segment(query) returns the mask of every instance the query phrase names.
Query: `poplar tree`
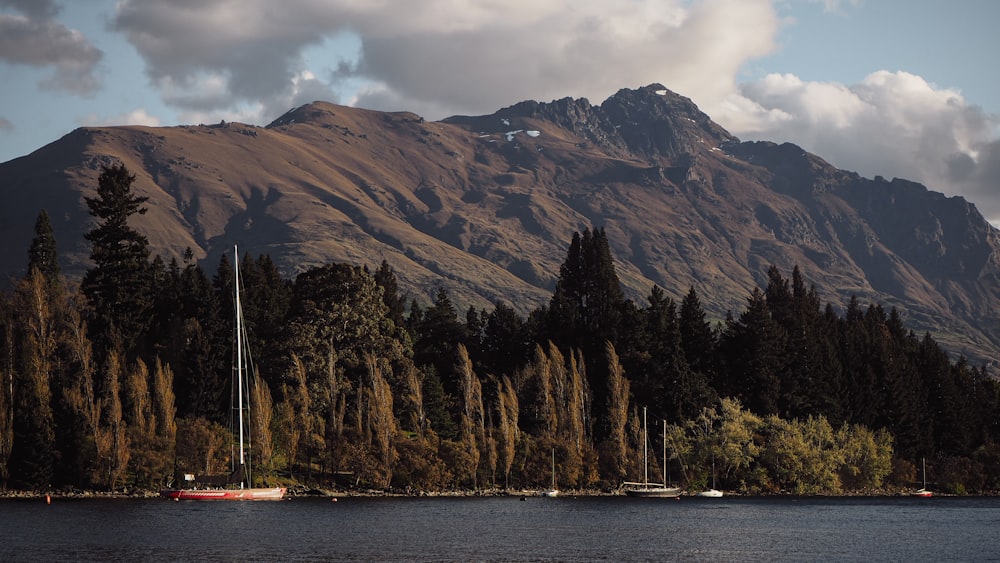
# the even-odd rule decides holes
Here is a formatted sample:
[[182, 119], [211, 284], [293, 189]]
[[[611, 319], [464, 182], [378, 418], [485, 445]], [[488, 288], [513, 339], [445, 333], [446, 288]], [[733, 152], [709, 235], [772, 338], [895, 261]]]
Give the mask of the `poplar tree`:
[[13, 364], [14, 342], [13, 332], [14, 324], [11, 304], [8, 300], [6, 294], [0, 294], [0, 335], [2, 339], [0, 343], [0, 488], [6, 488], [10, 474], [9, 469], [10, 456], [13, 443], [14, 409], [14, 368]]
[[464, 469], [468, 471], [475, 489], [478, 485], [477, 475], [479, 463], [482, 456], [482, 448], [485, 444], [485, 417], [483, 399], [483, 393], [481, 381], [473, 370], [472, 364], [464, 345], [459, 344], [457, 363], [455, 367], [460, 384], [461, 404], [460, 432], [461, 446], [470, 465]]
[[18, 365], [15, 375], [13, 401], [14, 412], [11, 457], [11, 480], [16, 487], [26, 489], [41, 489], [49, 487], [52, 483], [56, 453], [54, 418], [52, 406], [51, 375], [54, 369], [57, 342], [55, 321], [53, 317], [48, 283], [39, 270], [33, 269], [29, 276], [20, 282], [16, 290], [16, 315], [19, 320]]
[[519, 438], [518, 414], [519, 410], [518, 397], [509, 377], [505, 375], [498, 381], [499, 389], [497, 394], [498, 434], [498, 462], [504, 474], [504, 487], [509, 488], [509, 480], [516, 453], [516, 448]]
[[607, 384], [608, 389], [607, 394], [608, 399], [607, 422], [609, 430], [603, 442], [601, 453], [601, 462], [603, 469], [603, 475], [616, 481], [622, 480], [626, 475], [626, 469], [628, 462], [628, 448], [626, 438], [626, 427], [628, 420], [630, 388], [629, 380], [625, 376], [614, 347], [610, 342], [606, 342], [606, 356], [609, 362]]

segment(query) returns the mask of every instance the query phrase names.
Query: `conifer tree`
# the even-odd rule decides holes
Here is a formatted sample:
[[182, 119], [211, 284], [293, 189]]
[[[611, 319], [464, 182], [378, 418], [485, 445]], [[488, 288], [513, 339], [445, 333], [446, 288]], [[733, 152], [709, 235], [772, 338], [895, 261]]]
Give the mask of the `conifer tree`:
[[141, 337], [148, 328], [153, 300], [152, 277], [147, 238], [128, 224], [129, 219], [136, 215], [144, 215], [147, 209], [142, 205], [149, 199], [135, 195], [132, 188], [135, 178], [123, 164], [103, 168], [98, 181], [97, 197], [85, 197], [90, 213], [100, 221], [97, 226], [84, 235], [92, 244], [91, 259], [95, 265], [85, 273], [80, 287], [91, 303], [93, 314], [91, 328], [96, 336], [95, 342], [102, 351], [108, 351], [119, 334], [126, 336], [126, 356], [130, 357], [141, 342]]
[[712, 381], [716, 365], [716, 354], [717, 342], [711, 326], [706, 319], [706, 314], [695, 289], [692, 285], [682, 301], [679, 309], [678, 320], [682, 348], [684, 352], [685, 359], [690, 369], [696, 373], [702, 374], [707, 380]]
[[387, 317], [394, 322], [397, 327], [404, 327], [405, 297], [400, 294], [397, 278], [394, 271], [385, 259], [384, 259], [374, 274], [375, 281], [382, 289], [383, 301], [387, 309]]
[[37, 217], [35, 227], [35, 236], [32, 241], [29, 251], [28, 271], [37, 268], [51, 286], [61, 286], [56, 241], [50, 220], [46, 211], [42, 209]]
[[[610, 432], [605, 414], [610, 407], [608, 400], [610, 359], [605, 356], [607, 341], [618, 349], [624, 319], [634, 317], [629, 308], [635, 306], [625, 300], [622, 288], [615, 270], [607, 237], [603, 228], [593, 231], [585, 230], [582, 235], [574, 233], [566, 259], [560, 268], [560, 274], [546, 313], [544, 338], [555, 342], [562, 349], [576, 348], [587, 351], [586, 367], [590, 388], [594, 391], [593, 404], [596, 419], [602, 423], [595, 432], [601, 437]], [[624, 342], [620, 348], [628, 350]]]
[[753, 412], [762, 415], [778, 413], [780, 404], [780, 375], [784, 367], [785, 335], [783, 328], [772, 318], [764, 293], [756, 287], [747, 300], [747, 307], [737, 320], [730, 319], [727, 323], [721, 344], [725, 363], [724, 371], [728, 378], [719, 393], [733, 395], [745, 402], [746, 407]]

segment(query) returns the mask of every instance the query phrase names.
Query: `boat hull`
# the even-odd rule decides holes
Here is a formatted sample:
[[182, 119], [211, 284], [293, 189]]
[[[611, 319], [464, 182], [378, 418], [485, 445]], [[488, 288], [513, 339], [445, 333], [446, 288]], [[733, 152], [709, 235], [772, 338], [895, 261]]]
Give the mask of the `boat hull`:
[[161, 491], [161, 496], [175, 500], [218, 500], [241, 501], [283, 500], [287, 488], [279, 487], [271, 488], [227, 489], [178, 489]]
[[911, 496], [925, 498], [932, 497], [933, 493], [925, 489], [921, 489], [911, 493]]
[[676, 498], [680, 496], [681, 492], [681, 488], [669, 487], [651, 487], [649, 488], [634, 488], [626, 489], [625, 492], [626, 496], [641, 498]]
[[722, 492], [715, 489], [709, 489], [711, 490], [702, 491], [697, 493], [696, 496], [700, 497], [709, 498], [719, 498], [723, 496]]

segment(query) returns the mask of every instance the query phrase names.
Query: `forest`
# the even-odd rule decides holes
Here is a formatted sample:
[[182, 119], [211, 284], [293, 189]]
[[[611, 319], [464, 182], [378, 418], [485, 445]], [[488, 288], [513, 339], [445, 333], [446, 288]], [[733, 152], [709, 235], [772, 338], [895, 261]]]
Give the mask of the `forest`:
[[[1000, 490], [998, 384], [984, 369], [949, 355], [929, 334], [915, 335], [895, 310], [873, 303], [824, 304], [799, 273], [769, 268], [765, 287], [750, 288], [743, 309], [710, 323], [693, 286], [678, 303], [655, 285], [641, 305], [625, 298], [602, 227], [572, 233], [550, 300], [524, 317], [500, 300], [491, 309], [459, 311], [443, 289], [428, 303], [400, 293], [392, 267], [327, 264], [285, 280], [267, 255], [225, 256], [210, 277], [187, 251], [182, 262], [152, 256], [146, 237], [129, 224], [141, 222], [146, 200], [133, 192], [134, 175], [120, 164], [102, 169], [95, 197], [85, 200], [96, 224], [87, 234], [93, 266], [73, 285], [59, 271], [57, 245], [47, 212], [40, 210], [28, 256], [28, 274], [0, 297], [0, 491], [159, 490], [185, 474], [226, 475], [232, 460], [233, 260], [239, 261], [243, 311], [255, 356], [251, 458], [257, 482], [309, 489], [351, 489], [409, 493], [540, 488], [549, 483], [553, 454], [559, 488], [611, 492], [644, 474], [642, 450], [667, 452], [667, 468], [652, 454], [648, 471], [694, 491], [715, 479], [719, 489], [746, 494], [879, 494], [919, 486], [921, 461], [935, 490], [956, 494], [985, 494]], [[642, 432], [643, 412], [651, 422], [649, 433]]]

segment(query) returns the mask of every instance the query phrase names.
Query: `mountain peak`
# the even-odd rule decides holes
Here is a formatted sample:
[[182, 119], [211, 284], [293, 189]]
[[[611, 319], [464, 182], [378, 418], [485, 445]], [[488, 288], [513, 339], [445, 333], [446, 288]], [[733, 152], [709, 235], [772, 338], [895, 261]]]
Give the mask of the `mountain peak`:
[[572, 132], [618, 157], [648, 161], [670, 160], [681, 155], [696, 152], [699, 147], [707, 149], [738, 140], [701, 111], [694, 102], [669, 90], [660, 84], [656, 83], [636, 89], [621, 89], [598, 106], [594, 106], [585, 98], [565, 98], [546, 103], [528, 100], [502, 109], [488, 116], [456, 116], [445, 119], [447, 123], [458, 124], [484, 132], [494, 132], [515, 126], [517, 119], [541, 120]]

